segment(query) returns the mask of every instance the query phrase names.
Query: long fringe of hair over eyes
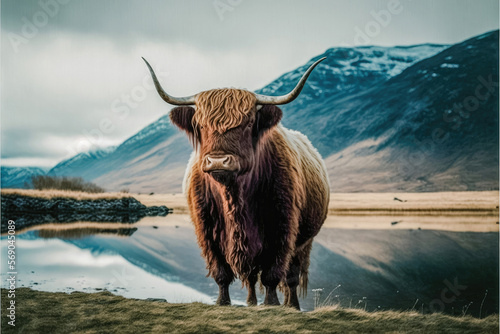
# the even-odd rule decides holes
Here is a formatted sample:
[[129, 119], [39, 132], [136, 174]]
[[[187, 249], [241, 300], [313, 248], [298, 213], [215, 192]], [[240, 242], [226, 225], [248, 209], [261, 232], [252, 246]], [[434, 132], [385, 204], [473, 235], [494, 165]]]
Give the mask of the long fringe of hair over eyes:
[[207, 127], [220, 133], [223, 133], [232, 128], [239, 126], [252, 109], [256, 102], [256, 98], [253, 93], [245, 90], [229, 88], [223, 89], [216, 89], [199, 93], [196, 97], [196, 111], [192, 120], [202, 126]]

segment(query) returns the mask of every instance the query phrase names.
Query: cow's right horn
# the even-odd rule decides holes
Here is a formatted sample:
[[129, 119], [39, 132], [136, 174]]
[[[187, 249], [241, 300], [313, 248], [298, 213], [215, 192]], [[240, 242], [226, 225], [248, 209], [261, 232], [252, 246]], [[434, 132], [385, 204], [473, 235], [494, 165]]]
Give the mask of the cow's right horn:
[[315, 67], [322, 61], [327, 57], [323, 57], [311, 65], [304, 74], [294, 89], [289, 93], [285, 95], [279, 96], [271, 96], [263, 95], [255, 93], [258, 105], [279, 105], [286, 104], [291, 102], [298, 97], [310, 74]]
[[166, 102], [173, 105], [194, 105], [195, 103], [195, 95], [190, 96], [186, 97], [175, 97], [171, 96], [164, 91], [159, 82], [156, 76], [154, 71], [150, 65], [145, 58], [142, 57], [148, 67], [154, 82], [157, 91], [161, 98]]

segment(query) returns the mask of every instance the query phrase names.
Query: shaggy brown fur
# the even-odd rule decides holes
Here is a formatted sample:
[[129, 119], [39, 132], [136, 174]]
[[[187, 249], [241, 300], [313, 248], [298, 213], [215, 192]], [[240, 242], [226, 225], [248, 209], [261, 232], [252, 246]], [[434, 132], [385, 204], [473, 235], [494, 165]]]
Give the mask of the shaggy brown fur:
[[199, 93], [196, 97], [196, 112], [194, 116], [193, 121], [201, 126], [208, 127], [212, 130], [223, 133], [232, 128], [236, 127], [242, 123], [244, 119], [252, 110], [256, 101], [255, 95], [249, 91], [234, 89], [216, 89]]
[[[196, 148], [186, 172], [185, 186], [191, 217], [194, 223], [198, 242], [207, 263], [208, 275], [213, 277], [219, 286], [218, 304], [230, 304], [228, 286], [236, 278], [240, 278], [249, 291], [248, 305], [256, 305], [255, 285], [259, 278], [266, 289], [265, 304], [279, 304], [275, 289], [280, 283], [284, 288], [286, 305], [299, 308], [297, 289], [299, 285], [304, 294], [307, 289], [307, 274], [312, 241], [326, 218], [329, 198], [329, 185], [325, 166], [320, 156], [303, 134], [286, 129], [278, 124], [282, 114], [278, 107], [267, 105], [258, 110], [252, 92], [232, 89], [223, 89], [200, 93], [196, 100], [196, 111], [188, 106], [172, 109], [171, 118], [174, 123], [187, 132], [194, 142]], [[238, 173], [226, 173], [220, 177], [203, 171], [204, 158], [214, 153], [229, 154], [238, 160]]]

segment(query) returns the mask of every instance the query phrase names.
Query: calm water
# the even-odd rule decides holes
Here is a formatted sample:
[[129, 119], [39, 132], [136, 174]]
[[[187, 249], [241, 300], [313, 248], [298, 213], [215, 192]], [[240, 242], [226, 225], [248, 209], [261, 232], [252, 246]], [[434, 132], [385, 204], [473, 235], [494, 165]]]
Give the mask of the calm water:
[[[405, 227], [399, 224], [393, 228], [375, 229], [324, 228], [316, 238], [311, 257], [308, 296], [300, 300], [303, 310], [314, 309], [316, 295], [318, 304], [338, 304], [370, 310], [381, 309], [415, 309], [423, 312], [436, 311], [458, 314], [469, 304], [468, 314], [478, 315], [481, 302], [487, 289], [482, 314], [498, 312], [498, 232], [454, 232], [430, 230]], [[104, 224], [88, 223], [40, 225], [18, 232], [17, 251], [18, 285], [46, 291], [81, 291], [92, 292], [106, 289], [116, 294], [134, 298], [163, 298], [170, 302], [194, 302], [214, 303], [219, 289], [211, 278], [206, 278], [205, 265], [196, 242], [194, 231], [186, 215], [170, 215], [166, 217], [146, 218], [135, 224]], [[232, 304], [245, 304], [246, 291], [237, 280], [231, 287]], [[5, 236], [2, 236], [2, 254], [6, 254]], [[6, 261], [2, 261], [2, 273], [7, 272]], [[259, 302], [263, 302], [263, 295], [258, 295]]]

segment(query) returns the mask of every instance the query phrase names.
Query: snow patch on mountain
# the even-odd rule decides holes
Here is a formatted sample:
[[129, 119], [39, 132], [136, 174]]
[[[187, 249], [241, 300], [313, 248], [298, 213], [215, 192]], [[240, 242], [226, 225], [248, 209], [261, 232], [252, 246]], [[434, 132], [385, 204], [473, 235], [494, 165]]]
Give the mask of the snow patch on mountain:
[[125, 141], [122, 145], [131, 145], [161, 131], [168, 129], [171, 126], [168, 115], [161, 116], [161, 118], [147, 126], [136, 134]]
[[21, 167], [1, 166], [1, 188], [23, 188], [26, 183], [30, 183], [33, 176], [40, 175], [44, 175], [48, 172], [48, 168], [36, 167]]
[[460, 67], [459, 64], [444, 63], [439, 66], [442, 68], [458, 68]]
[[278, 95], [286, 93], [291, 90], [309, 66], [314, 62], [323, 57], [328, 57], [317, 66], [310, 76], [299, 99], [309, 100], [313, 97], [327, 97], [342, 91], [347, 91], [372, 85], [376, 81], [384, 81], [401, 73], [407, 68], [419, 61], [432, 56], [446, 49], [448, 45], [422, 44], [423, 45], [390, 47], [372, 46], [366, 46], [351, 48], [329, 48], [325, 53], [314, 58], [304, 65], [291, 72], [285, 74], [257, 92], [266, 95]]

